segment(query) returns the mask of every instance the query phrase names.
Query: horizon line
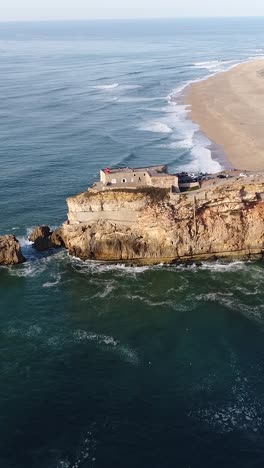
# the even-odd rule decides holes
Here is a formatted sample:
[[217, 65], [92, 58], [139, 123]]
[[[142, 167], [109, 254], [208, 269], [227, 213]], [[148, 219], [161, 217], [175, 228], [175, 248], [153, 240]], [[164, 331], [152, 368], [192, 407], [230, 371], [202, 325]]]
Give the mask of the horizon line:
[[172, 20], [191, 19], [195, 20], [210, 19], [242, 19], [253, 18], [262, 19], [264, 18], [264, 14], [260, 16], [258, 15], [242, 15], [236, 16], [232, 15], [228, 16], [214, 16], [210, 15], [206, 16], [190, 16], [160, 17], [156, 16], [152, 17], [126, 17], [98, 18], [55, 18], [39, 19], [35, 18], [27, 19], [0, 19], [0, 23], [25, 23], [64, 22], [81, 22], [112, 21], [142, 21], [165, 20]]

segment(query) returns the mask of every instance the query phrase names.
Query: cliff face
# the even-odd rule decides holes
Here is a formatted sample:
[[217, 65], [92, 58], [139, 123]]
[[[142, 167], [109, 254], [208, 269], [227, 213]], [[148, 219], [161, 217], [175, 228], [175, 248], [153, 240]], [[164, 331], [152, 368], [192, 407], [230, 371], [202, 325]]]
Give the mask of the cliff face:
[[212, 257], [238, 257], [246, 258], [257, 255], [261, 256], [264, 249], [264, 177], [256, 175], [217, 183], [207, 188], [185, 194], [170, 195], [166, 190], [153, 189], [140, 192], [117, 191], [93, 193], [87, 192], [68, 199], [68, 223], [64, 224], [60, 231], [60, 235], [71, 254], [81, 258], [114, 261], [135, 261], [139, 263], [148, 263], [171, 262], [192, 259], [204, 259]]

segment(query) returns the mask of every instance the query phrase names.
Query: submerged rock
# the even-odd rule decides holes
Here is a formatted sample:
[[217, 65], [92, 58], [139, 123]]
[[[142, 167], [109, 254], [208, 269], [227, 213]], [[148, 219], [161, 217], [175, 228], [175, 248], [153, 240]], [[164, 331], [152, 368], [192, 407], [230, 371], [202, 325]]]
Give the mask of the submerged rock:
[[60, 235], [60, 229], [56, 230], [53, 232], [51, 231], [49, 226], [45, 225], [43, 225], [35, 228], [32, 232], [29, 237], [29, 240], [34, 243], [33, 246], [39, 251], [41, 251], [49, 249], [55, 247], [59, 247], [64, 245], [62, 239]]
[[0, 265], [13, 265], [17, 264], [22, 263], [26, 260], [21, 251], [21, 248], [19, 242], [14, 235], [4, 235], [4, 236], [0, 236]]

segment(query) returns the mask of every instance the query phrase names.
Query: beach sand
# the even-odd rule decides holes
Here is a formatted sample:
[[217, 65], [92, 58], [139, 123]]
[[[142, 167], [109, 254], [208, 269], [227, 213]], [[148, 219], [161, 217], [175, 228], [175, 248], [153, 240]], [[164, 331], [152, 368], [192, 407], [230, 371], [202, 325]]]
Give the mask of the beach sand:
[[242, 170], [264, 170], [264, 60], [257, 60], [238, 65], [227, 72], [223, 72], [191, 85], [186, 89], [185, 104], [190, 105], [190, 118], [199, 125], [202, 132], [213, 142], [223, 147], [226, 156], [233, 167]]

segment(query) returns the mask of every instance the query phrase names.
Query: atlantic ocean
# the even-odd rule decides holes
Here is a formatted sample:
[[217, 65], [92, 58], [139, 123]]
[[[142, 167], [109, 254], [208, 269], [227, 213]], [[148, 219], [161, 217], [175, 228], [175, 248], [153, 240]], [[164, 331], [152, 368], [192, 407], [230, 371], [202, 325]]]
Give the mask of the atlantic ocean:
[[97, 179], [101, 167], [136, 166], [167, 163], [170, 171], [217, 172], [226, 162], [211, 153], [211, 143], [188, 118], [188, 109], [183, 105], [182, 94], [187, 84], [228, 69], [238, 63], [264, 56], [264, 18], [175, 19], [174, 20], [13, 23], [0, 23], [0, 234], [13, 233], [19, 238], [28, 262], [18, 267], [0, 268], [0, 348], [1, 352], [0, 419], [0, 468], [135, 468], [262, 467], [264, 457], [264, 391], [263, 374], [264, 272], [262, 263], [213, 263], [188, 266], [129, 267], [80, 261], [61, 250], [50, 255], [36, 253], [26, 238], [35, 225], [59, 226], [67, 217], [66, 197], [83, 191]]

